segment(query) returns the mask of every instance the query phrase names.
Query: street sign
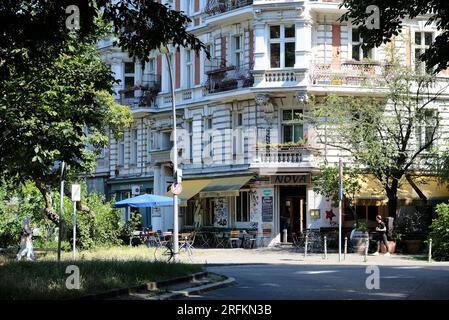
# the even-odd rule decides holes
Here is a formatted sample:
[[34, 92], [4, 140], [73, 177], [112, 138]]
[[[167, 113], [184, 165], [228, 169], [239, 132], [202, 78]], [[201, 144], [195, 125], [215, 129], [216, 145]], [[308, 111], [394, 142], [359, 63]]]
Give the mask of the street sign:
[[76, 202], [77, 201], [81, 201], [81, 186], [78, 184], [72, 184], [71, 187], [71, 193], [72, 201]]
[[171, 186], [171, 192], [175, 195], [179, 195], [182, 191], [182, 184], [180, 183], [173, 183]]

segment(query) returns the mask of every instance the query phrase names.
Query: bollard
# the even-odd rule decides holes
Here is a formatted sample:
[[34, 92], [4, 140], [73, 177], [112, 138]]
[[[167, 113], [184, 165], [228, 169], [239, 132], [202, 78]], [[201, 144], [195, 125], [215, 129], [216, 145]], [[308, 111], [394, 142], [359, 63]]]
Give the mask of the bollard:
[[429, 264], [431, 262], [432, 254], [432, 239], [429, 239], [429, 247], [428, 260]]
[[347, 249], [347, 237], [345, 237], [344, 242], [345, 240], [344, 247], [344, 261], [346, 259]]
[[287, 243], [287, 231], [288, 231], [287, 229], [283, 229], [283, 237], [282, 241], [283, 243]]
[[306, 258], [307, 257], [308, 241], [308, 235], [306, 235], [305, 238], [305, 246], [304, 251], [305, 249], [304, 253], [304, 257]]
[[365, 255], [364, 257], [365, 261], [364, 259], [365, 263], [367, 260], [368, 251], [369, 247], [369, 238], [367, 238], [366, 241]]
[[327, 237], [325, 234], [324, 239], [324, 259], [327, 259]]

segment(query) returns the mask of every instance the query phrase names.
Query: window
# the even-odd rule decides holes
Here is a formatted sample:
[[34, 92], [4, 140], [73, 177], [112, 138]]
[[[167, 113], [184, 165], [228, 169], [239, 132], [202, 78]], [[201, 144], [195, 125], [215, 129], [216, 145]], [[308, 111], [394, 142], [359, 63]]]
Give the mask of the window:
[[193, 122], [194, 121], [190, 120], [188, 122], [187, 120], [188, 133], [189, 137], [188, 141], [189, 145], [189, 159], [191, 164], [193, 161]]
[[173, 145], [171, 139], [170, 140], [171, 132], [169, 131], [165, 131], [163, 132], [162, 133], [162, 150], [169, 150]]
[[249, 211], [250, 211], [249, 207], [250, 203], [248, 195], [248, 192], [241, 192], [240, 191], [239, 196], [235, 197], [236, 201], [236, 222], [248, 222], [249, 220]]
[[294, 143], [300, 142], [303, 138], [304, 134], [303, 129], [303, 110], [288, 109], [290, 110], [282, 110], [282, 136], [284, 144], [289, 142]]
[[427, 50], [433, 41], [433, 33], [431, 32], [415, 32], [414, 34], [415, 38], [414, 45], [415, 46], [414, 55], [415, 71], [420, 73], [429, 72], [430, 74], [431, 70], [430, 69], [426, 67], [424, 62], [423, 62], [419, 59], [422, 54]]
[[424, 119], [418, 124], [417, 129], [417, 144], [419, 148], [421, 148], [430, 143], [431, 147], [432, 141], [435, 137], [435, 133], [434, 130], [436, 126], [437, 116], [435, 110], [425, 110], [424, 115]]
[[194, 0], [184, 0], [183, 6], [183, 10], [181, 11], [184, 11], [185, 15], [189, 16], [193, 14], [194, 12], [193, 6]]
[[206, 226], [212, 226], [214, 223], [214, 218], [215, 200], [212, 198], [208, 198], [206, 201], [206, 210], [203, 221], [203, 225]]
[[363, 48], [363, 41], [357, 28], [353, 28], [352, 31], [352, 59], [357, 61], [361, 61], [365, 59], [371, 59], [372, 57], [372, 49], [369, 49]]
[[129, 89], [135, 87], [135, 64], [132, 62], [125, 62], [124, 65], [124, 84], [125, 94], [125, 98], [133, 98], [134, 96], [134, 90]]
[[234, 57], [233, 61], [238, 70], [239, 69], [242, 67], [243, 59], [242, 40], [242, 36], [238, 35], [238, 36], [233, 37], [233, 52]]
[[212, 117], [207, 117], [203, 120], [205, 120], [204, 125], [204, 136], [205, 148], [203, 149], [203, 153], [205, 157], [213, 158], [213, 132], [212, 127], [213, 129]]
[[192, 51], [190, 50], [186, 50], [185, 53], [185, 61], [186, 71], [185, 80], [186, 88], [191, 88], [192, 86], [193, 71], [192, 60]]
[[138, 130], [133, 128], [131, 138], [132, 136], [131, 151], [131, 163], [133, 164], [137, 164], [138, 152]]
[[195, 201], [187, 201], [187, 206], [182, 208], [182, 209], [184, 212], [184, 225], [189, 226], [193, 226], [194, 224], [194, 209]]
[[124, 166], [125, 150], [124, 139], [124, 135], [121, 140], [118, 143], [118, 165], [120, 166]]
[[270, 50], [270, 68], [283, 68], [294, 67], [295, 61], [295, 25], [277, 25], [275, 26], [270, 26], [270, 38], [269, 42]]
[[148, 128], [148, 151], [158, 150], [160, 149], [160, 145], [159, 141], [160, 133], [157, 131], [152, 131], [151, 128]]
[[233, 141], [232, 139], [233, 153], [233, 160], [235, 160], [240, 156], [243, 154], [244, 145], [243, 128], [243, 112], [234, 112], [232, 121], [233, 121], [232, 129]]

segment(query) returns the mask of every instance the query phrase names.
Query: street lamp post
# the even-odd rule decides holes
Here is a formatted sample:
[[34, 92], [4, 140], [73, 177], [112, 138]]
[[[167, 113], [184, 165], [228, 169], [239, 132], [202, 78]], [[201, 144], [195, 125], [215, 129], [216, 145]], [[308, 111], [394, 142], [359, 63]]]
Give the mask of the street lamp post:
[[[172, 100], [172, 106], [173, 128], [173, 135], [174, 139], [173, 144], [173, 165], [174, 183], [177, 183], [178, 165], [177, 133], [176, 111], [175, 100], [175, 91], [173, 78], [172, 71], [171, 60], [168, 48], [164, 45], [161, 45], [160, 52], [165, 55], [168, 67], [169, 73], [170, 84]], [[178, 259], [179, 250], [178, 227], [178, 195], [173, 192], [173, 255], [173, 262], [176, 262]]]

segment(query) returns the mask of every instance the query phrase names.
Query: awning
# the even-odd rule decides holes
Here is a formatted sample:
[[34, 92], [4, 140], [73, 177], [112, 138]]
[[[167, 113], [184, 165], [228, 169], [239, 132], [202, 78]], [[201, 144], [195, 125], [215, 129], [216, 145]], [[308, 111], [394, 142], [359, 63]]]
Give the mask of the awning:
[[240, 176], [238, 177], [220, 178], [212, 179], [208, 185], [202, 189], [200, 193], [200, 197], [215, 197], [234, 196], [238, 196], [240, 188], [248, 182], [253, 176]]
[[[188, 200], [193, 197], [197, 194], [206, 186], [213, 180], [211, 179], [199, 179], [195, 180], [183, 180], [182, 183], [182, 191], [179, 197], [182, 201], [181, 206], [185, 206]], [[173, 194], [169, 191], [165, 193], [165, 196], [172, 196]]]
[[[356, 204], [375, 205], [386, 205], [388, 200], [384, 190], [380, 182], [372, 175], [365, 175], [363, 179], [360, 181], [361, 185], [361, 189], [355, 197]], [[432, 201], [445, 200], [449, 199], [449, 190], [446, 184], [440, 184], [436, 177], [421, 176], [419, 177], [412, 177], [412, 179], [417, 186], [426, 197], [428, 201]], [[415, 205], [422, 201], [422, 200], [404, 176], [399, 183], [398, 194], [399, 205]]]

